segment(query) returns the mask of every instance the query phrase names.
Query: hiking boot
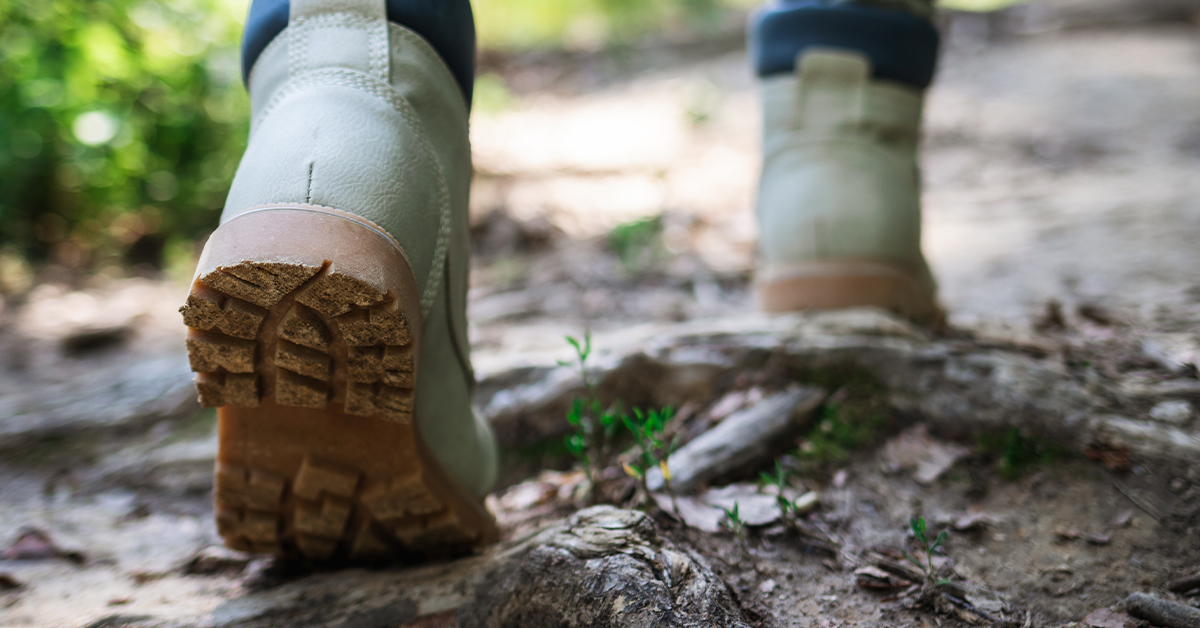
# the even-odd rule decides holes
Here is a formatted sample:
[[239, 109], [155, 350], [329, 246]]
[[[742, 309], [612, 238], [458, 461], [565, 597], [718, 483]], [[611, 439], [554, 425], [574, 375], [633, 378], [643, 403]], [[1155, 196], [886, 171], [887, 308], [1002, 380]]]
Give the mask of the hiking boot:
[[[919, 55], [902, 67], [886, 68], [897, 78], [882, 78], [869, 53], [848, 46], [804, 45], [791, 61], [788, 71], [763, 71], [763, 60], [780, 51], [761, 39], [780, 36], [775, 33], [758, 33], [763, 112], [763, 165], [756, 211], [760, 229], [760, 257], [755, 281], [761, 304], [767, 312], [878, 306], [924, 323], [939, 325], [945, 317], [936, 300], [936, 286], [921, 250], [920, 184], [917, 157], [923, 105], [923, 88], [912, 84], [930, 80], [936, 51], [936, 32], [924, 19], [896, 11], [851, 6], [805, 7], [790, 10], [811, 22], [817, 15], [820, 35], [828, 39], [874, 33], [913, 30], [918, 45], [932, 33], [932, 53]], [[862, 16], [883, 21], [885, 28], [861, 30]], [[804, 37], [803, 30], [792, 24], [787, 36]], [[906, 40], [900, 48], [910, 52], [921, 47]], [[853, 25], [838, 31], [839, 22]]]
[[421, 35], [388, 20], [383, 0], [291, 0], [287, 26], [258, 56], [248, 79], [253, 115], [250, 139], [230, 190], [220, 225], [207, 242], [182, 314], [188, 329], [187, 347], [202, 406], [218, 408], [219, 438], [215, 491], [217, 528], [228, 546], [239, 550], [325, 559], [379, 560], [405, 556], [462, 552], [497, 538], [494, 522], [480, 502], [497, 477], [497, 450], [490, 428], [473, 410], [465, 312], [467, 281], [467, 202], [471, 172], [467, 100], [447, 65]]

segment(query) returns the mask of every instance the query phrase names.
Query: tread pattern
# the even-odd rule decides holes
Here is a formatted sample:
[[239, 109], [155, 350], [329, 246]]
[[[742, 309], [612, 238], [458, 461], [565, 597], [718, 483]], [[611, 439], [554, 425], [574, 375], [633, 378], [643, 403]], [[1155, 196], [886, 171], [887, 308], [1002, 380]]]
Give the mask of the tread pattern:
[[345, 412], [361, 416], [380, 416], [403, 423], [411, 422], [413, 385], [412, 334], [394, 296], [382, 293], [353, 277], [312, 266], [246, 263], [222, 267], [199, 278], [181, 309], [185, 324], [193, 330], [186, 341], [192, 370], [197, 373], [197, 387], [203, 407], [230, 405], [256, 407], [265, 388], [260, 380], [242, 376], [255, 373], [259, 331], [268, 313], [295, 290], [280, 321], [274, 355], [275, 379], [272, 388], [279, 404], [313, 408], [325, 407], [333, 400], [331, 346], [335, 326], [348, 347], [348, 389], [345, 396]]
[[[202, 406], [258, 407], [271, 394], [276, 405], [343, 410], [348, 415], [381, 418], [407, 427], [412, 425], [414, 374], [412, 332], [393, 294], [383, 294], [353, 277], [322, 267], [244, 262], [231, 267], [222, 267], [199, 278], [180, 311], [190, 330], [187, 346]], [[298, 468], [283, 475], [256, 468], [253, 459], [240, 465], [219, 463], [216, 474], [217, 525], [228, 546], [239, 550], [280, 554], [299, 553], [314, 559], [374, 559], [409, 553], [470, 548], [482, 534], [463, 524], [453, 506], [442, 502], [427, 481], [415, 451], [400, 452], [413, 468], [395, 478], [366, 478], [360, 470], [306, 455]]]

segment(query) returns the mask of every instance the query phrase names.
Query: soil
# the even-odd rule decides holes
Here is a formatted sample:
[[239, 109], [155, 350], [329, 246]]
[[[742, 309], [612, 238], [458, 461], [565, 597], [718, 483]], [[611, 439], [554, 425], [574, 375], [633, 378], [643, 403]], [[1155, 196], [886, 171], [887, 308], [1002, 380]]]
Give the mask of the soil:
[[[1133, 480], [1164, 501], [1174, 501], [1163, 480], [1142, 469], [1144, 475], [1120, 476], [1086, 462], [1056, 464], [1015, 481], [1002, 480], [980, 459], [961, 467], [935, 487], [923, 487], [908, 477], [883, 475], [873, 455], [865, 455], [845, 469], [850, 477], [843, 489], [825, 490], [823, 520], [833, 535], [844, 541], [843, 551], [855, 555], [872, 550], [916, 550], [905, 522], [915, 514], [922, 514], [934, 529], [951, 529], [945, 550], [957, 575], [998, 592], [1011, 605], [1006, 617], [1022, 625], [1028, 616], [1035, 625], [1060, 625], [1080, 620], [1095, 609], [1116, 605], [1132, 591], [1156, 589], [1175, 575], [1193, 569], [1198, 559], [1195, 531], [1171, 530], [1133, 504], [1114, 485]], [[715, 537], [688, 530], [680, 533], [705, 552], [750, 608], [770, 626], [857, 625], [917, 625], [958, 620], [934, 617], [927, 609], [911, 610], [891, 600], [899, 589], [873, 591], [856, 586], [846, 567], [831, 568], [838, 558], [806, 546], [801, 539], [777, 529], [772, 534], [752, 533], [744, 546], [727, 535]], [[953, 522], [970, 513], [985, 517], [988, 522], [964, 533], [953, 530]]]
[[[1089, 365], [1105, 386], [1153, 380], [1191, 381], [1200, 348], [1200, 246], [1200, 36], [1189, 23], [1131, 23], [1072, 30], [1007, 30], [969, 16], [950, 20], [939, 80], [929, 95], [924, 149], [925, 244], [956, 334]], [[509, 105], [475, 114], [472, 137], [478, 171], [472, 202], [471, 340], [483, 386], [479, 405], [538, 365], [522, 356], [561, 351], [566, 334], [749, 316], [755, 235], [752, 208], [758, 131], [753, 83], [744, 55], [723, 43], [631, 64], [519, 59], [487, 66], [511, 85]], [[732, 590], [750, 622], [758, 626], [965, 625], [963, 617], [907, 606], [901, 590], [858, 587], [854, 570], [874, 551], [916, 550], [907, 522], [922, 515], [934, 530], [952, 528], [944, 549], [954, 579], [990, 589], [1004, 600], [1003, 620], [1027, 626], [1070, 624], [1137, 591], [1162, 592], [1164, 582], [1200, 571], [1200, 467], [1106, 455], [1049, 457], [1007, 477], [977, 441], [963, 440], [973, 453], [931, 485], [884, 468], [878, 447], [916, 417], [898, 415], [897, 423], [850, 457], [799, 477], [796, 484], [821, 494], [821, 505], [804, 520], [841, 547], [836, 553], [815, 546], [779, 524], [749, 530], [744, 539], [685, 528], [661, 514], [660, 528], [679, 544], [696, 547]], [[0, 624], [6, 626], [253, 625], [253, 610], [284, 590], [337, 575], [247, 555], [202, 573], [188, 573], [196, 552], [218, 543], [210, 503], [214, 416], [193, 406], [186, 395], [150, 421], [61, 420], [53, 431], [0, 431], [0, 553], [28, 529], [43, 530], [58, 549], [42, 547], [42, 558], [0, 559], [0, 595]], [[72, 278], [50, 267], [30, 294], [6, 297], [0, 318], [0, 428], [37, 417], [40, 405], [117, 380], [150, 360], [182, 364], [182, 329], [175, 312], [187, 288], [162, 279]], [[540, 467], [567, 467], [555, 440], [514, 456], [504, 488], [490, 501], [511, 541], [576, 509], [572, 495], [555, 492], [575, 480]], [[418, 626], [453, 625], [452, 604], [431, 609]], [[1196, 431], [1198, 420], [1185, 413], [1176, 427]], [[718, 400], [696, 398], [697, 417]], [[976, 525], [952, 529], [969, 514]], [[1134, 418], [1150, 424], [1148, 406]]]

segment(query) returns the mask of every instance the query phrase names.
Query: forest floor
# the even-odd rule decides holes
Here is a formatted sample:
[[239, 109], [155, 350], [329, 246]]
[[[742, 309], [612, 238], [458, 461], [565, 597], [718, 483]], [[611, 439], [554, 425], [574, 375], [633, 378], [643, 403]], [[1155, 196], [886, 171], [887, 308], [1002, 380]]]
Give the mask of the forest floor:
[[[476, 400], [496, 423], [507, 450], [503, 485], [489, 501], [510, 543], [576, 510], [578, 477], [561, 447], [565, 388], [533, 395], [568, 351], [562, 337], [592, 330], [597, 348], [617, 353], [635, 340], [721, 327], [726, 349], [756, 356], [767, 328], [819, 329], [810, 338], [963, 353], [998, 350], [1074, 381], [1106, 411], [1200, 451], [1197, 368], [1200, 352], [1200, 30], [1188, 23], [1123, 24], [1083, 29], [1018, 29], [983, 16], [949, 19], [943, 61], [927, 104], [923, 160], [925, 249], [950, 315], [950, 331], [940, 339], [875, 313], [769, 318], [756, 314], [750, 288], [755, 242], [753, 210], [759, 113], [747, 60], [736, 41], [564, 55], [525, 55], [485, 63], [487, 94], [473, 117], [472, 139], [477, 171], [472, 202], [473, 273], [469, 307], [474, 361], [481, 381]], [[827, 376], [753, 357], [673, 396], [609, 389], [631, 404], [669, 400], [686, 415], [678, 431], [694, 434], [796, 382], [824, 384], [835, 396], [778, 458], [794, 472], [789, 489], [817, 496], [800, 535], [768, 513], [741, 536], [655, 517], [664, 536], [696, 550], [729, 587], [748, 623], [755, 626], [956, 625], [971, 624], [1133, 626], [1121, 610], [1095, 614], [1142, 590], [1198, 607], [1200, 597], [1164, 592], [1165, 582], [1200, 571], [1200, 457], [1150, 454], [1117, 441], [1074, 447], [994, 425], [953, 430], [889, 397], [887, 377]], [[37, 286], [0, 308], [0, 626], [452, 626], [463, 597], [440, 598], [369, 620], [309, 612], [337, 572], [288, 571], [267, 558], [218, 553], [210, 500], [216, 439], [213, 415], [194, 405], [177, 311], [187, 286], [156, 279], [71, 278], [48, 268]], [[954, 580], [976, 586], [975, 612], [942, 612], [915, 603], [901, 577], [878, 566], [914, 547], [908, 521], [917, 515], [950, 536], [937, 558]], [[617, 477], [606, 494], [628, 507], [630, 488]], [[821, 439], [846, 424], [859, 430], [852, 439]], [[344, 576], [365, 579], [404, 572], [392, 567]], [[872, 419], [856, 424], [838, 408], [859, 408]], [[958, 385], [1000, 380], [965, 373]], [[920, 464], [947, 459], [930, 478]], [[748, 505], [759, 489], [734, 487]], [[721, 480], [755, 480], [755, 470]]]

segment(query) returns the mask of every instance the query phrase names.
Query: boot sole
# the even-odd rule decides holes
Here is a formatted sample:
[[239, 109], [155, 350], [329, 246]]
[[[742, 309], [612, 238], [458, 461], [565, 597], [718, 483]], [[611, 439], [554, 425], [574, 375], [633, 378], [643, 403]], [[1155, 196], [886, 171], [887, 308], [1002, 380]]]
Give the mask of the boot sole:
[[460, 554], [497, 538], [494, 521], [481, 504], [443, 472], [422, 439], [413, 416], [414, 385], [417, 380], [421, 317], [417, 287], [410, 264], [395, 240], [367, 220], [333, 209], [299, 205], [252, 209], [218, 228], [207, 243], [187, 301], [180, 309], [188, 329], [187, 348], [202, 406], [217, 407], [219, 444], [215, 486], [216, 525], [227, 546], [239, 550], [324, 560], [393, 560], [422, 555]]
[[907, 273], [886, 264], [866, 262], [816, 262], [791, 269], [785, 273], [776, 273], [770, 278], [758, 282], [757, 289], [760, 305], [766, 312], [781, 312], [811, 310], [828, 310], [872, 306], [892, 311], [919, 323], [938, 329], [945, 325], [945, 313], [928, 290], [924, 290], [918, 281]]

